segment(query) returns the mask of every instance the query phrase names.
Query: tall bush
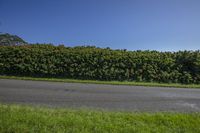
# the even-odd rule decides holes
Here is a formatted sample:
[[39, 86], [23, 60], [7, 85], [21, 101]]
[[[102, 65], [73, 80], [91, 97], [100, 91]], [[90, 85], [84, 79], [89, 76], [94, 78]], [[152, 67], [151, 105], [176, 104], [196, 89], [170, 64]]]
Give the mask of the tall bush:
[[91, 46], [68, 47], [48, 45], [44, 44], [34, 44], [36, 45], [14, 46], [0, 46], [0, 74], [3, 75], [34, 76], [39, 77], [59, 77], [68, 78], [83, 79], [106, 80], [119, 80], [138, 81], [174, 83], [196, 83], [196, 84], [200, 83], [200, 51], [189, 51], [169, 52], [147, 51], [136, 51], [116, 50], [112, 50], [108, 48], [104, 49]]

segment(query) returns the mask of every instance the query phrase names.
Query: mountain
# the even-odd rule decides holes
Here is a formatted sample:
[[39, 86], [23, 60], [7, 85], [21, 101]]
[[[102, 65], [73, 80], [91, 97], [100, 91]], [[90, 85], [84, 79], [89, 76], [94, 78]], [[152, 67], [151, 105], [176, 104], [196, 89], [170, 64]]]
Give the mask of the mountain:
[[25, 45], [28, 43], [26, 42], [21, 38], [16, 35], [12, 35], [7, 33], [3, 34], [0, 34], [0, 46], [3, 46], [1, 45], [6, 46], [12, 46], [21, 45]]

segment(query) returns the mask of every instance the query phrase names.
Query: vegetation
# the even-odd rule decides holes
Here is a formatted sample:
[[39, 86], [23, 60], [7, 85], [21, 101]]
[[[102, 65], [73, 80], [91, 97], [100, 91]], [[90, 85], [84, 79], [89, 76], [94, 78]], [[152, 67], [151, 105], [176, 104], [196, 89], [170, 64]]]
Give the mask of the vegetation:
[[3, 75], [28, 76], [35, 77], [44, 77], [67, 78], [79, 79], [98, 80], [102, 80], [133, 81], [148, 82], [171, 83], [198, 84], [200, 83], [200, 51], [189, 51], [169, 52], [147, 51], [136, 51], [116, 50], [112, 50], [108, 48], [104, 49], [90, 46], [74, 47], [69, 47], [48, 45], [44, 45], [34, 44], [36, 45], [12, 46], [0, 46], [0, 74]]
[[164, 83], [148, 82], [143, 82], [127, 81], [107, 81], [91, 80], [86, 80], [74, 79], [58, 78], [44, 78], [28, 77], [11, 76], [0, 76], [0, 79], [10, 79], [25, 80], [42, 81], [60, 82], [73, 83], [83, 83], [88, 84], [86, 83], [97, 84], [104, 84], [117, 85], [121, 85], [138, 86], [144, 86], [161, 87], [168, 87], [185, 88], [200, 88], [200, 84], [188, 84], [172, 83]]
[[121, 112], [91, 111], [87, 110], [59, 109], [41, 108], [37, 107], [33, 107], [10, 105], [0, 105], [0, 132], [18, 133], [31, 132], [37, 132], [46, 133], [50, 132], [54, 133], [58, 132], [67, 133], [103, 133], [110, 133], [108, 132], [117, 133], [153, 133], [195, 133], [200, 132], [200, 125], [199, 127], [200, 119], [200, 114], [198, 113], [151, 113]]
[[11, 35], [7, 33], [5, 34], [0, 34], [0, 47], [1, 45], [8, 46], [23, 45], [27, 44], [24, 40], [19, 37], [15, 35]]

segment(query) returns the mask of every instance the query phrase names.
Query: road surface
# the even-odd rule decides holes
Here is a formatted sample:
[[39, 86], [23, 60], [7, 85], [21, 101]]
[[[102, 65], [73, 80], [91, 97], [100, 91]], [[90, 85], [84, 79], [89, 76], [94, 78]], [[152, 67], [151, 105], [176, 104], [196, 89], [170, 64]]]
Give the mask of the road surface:
[[16, 80], [0, 79], [0, 103], [25, 104], [37, 105], [42, 106], [58, 107], [77, 108], [91, 108], [107, 110], [122, 111], [144, 111], [150, 112], [165, 111], [188, 112], [200, 112], [200, 89], [193, 89], [173, 88], [151, 87], [132, 86], [114, 85], [87, 84], [75, 83], [44, 82], [42, 81], [34, 81]]

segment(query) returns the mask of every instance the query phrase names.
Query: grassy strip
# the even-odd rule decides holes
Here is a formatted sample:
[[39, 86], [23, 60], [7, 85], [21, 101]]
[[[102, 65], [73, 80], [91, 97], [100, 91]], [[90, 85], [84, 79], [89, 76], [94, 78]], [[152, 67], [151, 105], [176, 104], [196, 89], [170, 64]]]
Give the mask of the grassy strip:
[[200, 113], [193, 113], [189, 114], [183, 113], [138, 113], [134, 112], [130, 113], [126, 112], [116, 112], [96, 111], [82, 110], [58, 109], [54, 109], [34, 107], [23, 106], [15, 105], [4, 105], [0, 104], [0, 132], [17, 133], [31, 132], [46, 133], [50, 132], [55, 133], [59, 132], [62, 133], [195, 133], [200, 132]]
[[200, 88], [200, 84], [186, 84], [170, 83], [163, 83], [147, 82], [143, 82], [127, 81], [106, 81], [90, 80], [85, 80], [73, 79], [57, 78], [43, 78], [29, 77], [25, 77], [9, 76], [0, 76], [0, 79], [14, 79], [25, 80], [42, 81], [47, 81], [58, 82], [75, 83], [85, 83], [98, 84], [102, 84], [119, 85], [125, 85], [138, 86], [142, 86], [159, 87], [168, 87], [185, 88]]

